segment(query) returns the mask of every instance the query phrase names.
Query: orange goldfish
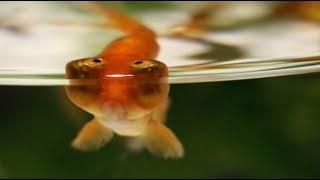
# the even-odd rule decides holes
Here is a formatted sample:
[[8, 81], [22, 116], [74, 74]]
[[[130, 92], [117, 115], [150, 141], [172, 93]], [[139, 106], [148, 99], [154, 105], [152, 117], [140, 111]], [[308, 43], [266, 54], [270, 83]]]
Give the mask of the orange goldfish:
[[[66, 92], [70, 100], [76, 105], [94, 116], [92, 120], [85, 124], [73, 141], [72, 146], [76, 149], [83, 151], [97, 150], [110, 141], [115, 134], [129, 138], [129, 147], [136, 150], [146, 148], [153, 154], [166, 158], [179, 158], [183, 157], [184, 151], [183, 146], [173, 132], [164, 125], [168, 103], [169, 84], [168, 81], [168, 70], [165, 64], [155, 59], [158, 53], [159, 49], [155, 32], [139, 22], [121, 13], [96, 4], [91, 4], [90, 8], [114, 20], [112, 26], [126, 32], [125, 36], [115, 40], [105, 47], [100, 54], [96, 56], [72, 61], [66, 65], [66, 78], [70, 79], [71, 85], [66, 87]], [[89, 80], [96, 80], [95, 84], [88, 84], [73, 86], [72, 84], [74, 80]]]

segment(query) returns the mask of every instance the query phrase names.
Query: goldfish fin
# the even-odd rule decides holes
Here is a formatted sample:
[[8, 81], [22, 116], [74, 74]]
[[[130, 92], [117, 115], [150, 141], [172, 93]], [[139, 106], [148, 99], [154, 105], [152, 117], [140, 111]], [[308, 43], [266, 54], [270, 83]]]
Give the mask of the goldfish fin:
[[72, 147], [81, 151], [91, 151], [96, 150], [100, 148], [105, 144], [112, 139], [113, 135], [113, 132], [109, 129], [101, 125], [97, 120], [94, 119], [92, 120], [86, 124], [84, 126], [80, 131], [77, 136], [72, 143]]
[[144, 141], [145, 139], [146, 146], [150, 152], [154, 154], [162, 157], [166, 159], [172, 158], [173, 159], [182, 158], [184, 154], [184, 150], [182, 145], [180, 142], [171, 130], [161, 123], [157, 121], [153, 120], [150, 120], [144, 136]]

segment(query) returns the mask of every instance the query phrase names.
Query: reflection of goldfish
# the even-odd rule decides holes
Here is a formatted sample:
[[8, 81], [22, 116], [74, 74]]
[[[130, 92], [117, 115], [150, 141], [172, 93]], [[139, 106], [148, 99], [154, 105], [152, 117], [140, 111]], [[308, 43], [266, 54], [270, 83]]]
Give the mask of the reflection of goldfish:
[[318, 21], [320, 20], [320, 2], [314, 1], [291, 1], [287, 2], [282, 2], [278, 3], [275, 7], [274, 14], [272, 15], [279, 16], [289, 16], [294, 17], [303, 18], [307, 20], [311, 20]]
[[105, 48], [98, 56], [94, 57], [71, 61], [66, 67], [66, 78], [71, 79], [95, 79], [98, 81], [93, 85], [67, 86], [66, 91], [68, 96], [73, 103], [90, 113], [94, 115], [94, 119], [87, 123], [82, 129], [72, 144], [74, 148], [84, 151], [94, 150], [99, 148], [112, 139], [113, 132], [119, 135], [130, 137], [129, 147], [137, 149], [144, 147], [148, 148], [154, 154], [167, 158], [177, 158], [183, 156], [183, 147], [176, 137], [163, 123], [166, 114], [169, 85], [167, 80], [168, 72], [166, 65], [154, 59], [158, 52], [158, 45], [156, 41], [156, 36], [154, 32], [138, 22], [117, 12], [107, 9], [96, 4], [92, 4], [91, 8], [115, 20], [114, 26], [128, 33], [126, 36], [114, 41]]
[[[255, 17], [259, 18], [262, 20], [269, 19], [284, 18], [282, 17], [291, 18], [295, 18], [310, 21], [314, 21], [316, 22], [320, 20], [320, 1], [285, 1], [283, 2], [273, 2], [269, 4], [270, 12], [262, 16], [254, 16], [252, 18], [236, 21], [232, 21], [232, 18], [230, 23], [224, 23], [228, 20], [222, 18], [220, 21], [218, 16], [220, 11], [228, 11], [228, 8], [232, 8], [232, 4], [236, 4], [233, 2], [207, 2], [202, 4], [191, 13], [188, 18], [187, 22], [179, 24], [173, 26], [171, 30], [171, 34], [176, 36], [188, 34], [197, 34], [205, 31], [222, 28], [236, 27], [237, 25], [241, 25], [247, 23], [253, 22], [259, 19], [253, 18]], [[267, 3], [260, 2], [263, 7]], [[264, 8], [268, 9], [268, 5]]]

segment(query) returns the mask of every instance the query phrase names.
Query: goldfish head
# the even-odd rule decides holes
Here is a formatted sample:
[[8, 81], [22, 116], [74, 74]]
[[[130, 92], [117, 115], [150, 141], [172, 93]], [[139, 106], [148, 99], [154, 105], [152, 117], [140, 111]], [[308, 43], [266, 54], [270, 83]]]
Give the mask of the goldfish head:
[[116, 104], [120, 107], [122, 107], [126, 113], [127, 117], [132, 119], [140, 117], [151, 112], [162, 102], [167, 98], [169, 90], [169, 85], [167, 80], [168, 72], [166, 65], [159, 61], [151, 59], [143, 60], [130, 60], [133, 58], [128, 58], [127, 62], [123, 57], [111, 62], [105, 67], [104, 74], [102, 81], [102, 86], [101, 97], [106, 104]]
[[[71, 79], [71, 85], [66, 87], [67, 94], [71, 101], [88, 112], [97, 116], [106, 116], [104, 106], [106, 104], [110, 105], [112, 104], [116, 107], [121, 107], [121, 111], [126, 116], [125, 119], [136, 119], [150, 113], [167, 98], [169, 90], [169, 85], [167, 81], [168, 71], [165, 64], [156, 60], [132, 60], [132, 57], [119, 58], [89, 58], [71, 61], [66, 67], [66, 78]], [[88, 81], [93, 80], [91, 84], [76, 85], [72, 85], [72, 82]]]
[[99, 94], [101, 90], [99, 83], [100, 74], [101, 70], [105, 67], [105, 63], [102, 59], [98, 58], [83, 58], [85, 59], [74, 60], [70, 62], [66, 65], [66, 78], [70, 80], [70, 85], [66, 87], [66, 92], [70, 100], [76, 105], [92, 114], [101, 113], [98, 110]]

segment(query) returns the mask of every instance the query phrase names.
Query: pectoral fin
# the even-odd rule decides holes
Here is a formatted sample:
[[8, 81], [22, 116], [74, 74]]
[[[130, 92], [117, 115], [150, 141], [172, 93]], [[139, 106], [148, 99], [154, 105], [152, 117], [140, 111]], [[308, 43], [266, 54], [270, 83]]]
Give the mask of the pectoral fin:
[[[151, 119], [152, 119], [161, 123], [165, 123], [167, 117], [167, 113], [169, 104], [169, 99], [167, 99], [163, 102], [155, 109], [151, 115]], [[143, 136], [138, 136], [136, 137], [131, 137], [127, 138], [127, 144], [129, 149], [136, 152], [140, 151], [144, 148], [146, 147], [145, 137]]]
[[96, 150], [103, 146], [105, 144], [112, 139], [113, 135], [113, 132], [109, 129], [101, 125], [97, 120], [94, 119], [92, 120], [86, 124], [84, 126], [80, 131], [77, 136], [72, 143], [72, 147], [81, 151], [91, 151]]
[[154, 154], [162, 157], [167, 159], [168, 158], [179, 158], [183, 157], [184, 153], [184, 150], [182, 145], [173, 132], [164, 125], [159, 122], [154, 120], [150, 120], [145, 135], [144, 134], [144, 139], [146, 143], [146, 145], [149, 151]]

